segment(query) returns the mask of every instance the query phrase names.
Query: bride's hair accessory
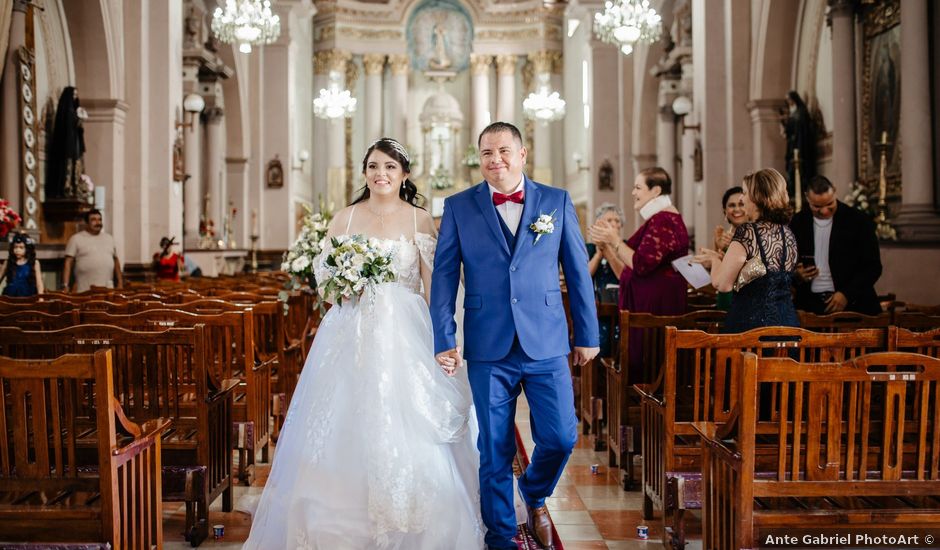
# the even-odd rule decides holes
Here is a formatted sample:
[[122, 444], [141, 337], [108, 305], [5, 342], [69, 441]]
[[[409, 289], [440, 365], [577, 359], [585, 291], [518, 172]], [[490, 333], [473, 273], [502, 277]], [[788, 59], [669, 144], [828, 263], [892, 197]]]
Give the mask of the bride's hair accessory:
[[408, 163], [410, 164], [410, 158], [408, 152], [402, 144], [396, 140], [391, 138], [384, 137], [375, 141], [371, 144], [370, 149], [380, 148], [381, 150], [380, 144], [390, 147]]

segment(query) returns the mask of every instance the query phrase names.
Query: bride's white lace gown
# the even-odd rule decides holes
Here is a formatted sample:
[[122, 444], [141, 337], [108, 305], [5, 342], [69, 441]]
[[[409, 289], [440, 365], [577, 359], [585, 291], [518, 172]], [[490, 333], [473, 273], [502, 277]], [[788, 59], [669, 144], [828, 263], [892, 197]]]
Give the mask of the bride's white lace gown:
[[483, 529], [479, 511], [478, 457], [467, 426], [472, 402], [464, 368], [453, 378], [443, 375], [434, 358], [431, 323], [426, 303], [421, 294], [420, 261], [432, 266], [435, 238], [418, 232], [413, 239], [380, 240], [392, 249], [398, 280], [366, 293], [358, 302], [331, 308], [323, 319], [296, 388], [276, 450], [275, 458], [245, 548], [330, 550], [386, 548], [402, 550], [477, 549], [483, 548]]

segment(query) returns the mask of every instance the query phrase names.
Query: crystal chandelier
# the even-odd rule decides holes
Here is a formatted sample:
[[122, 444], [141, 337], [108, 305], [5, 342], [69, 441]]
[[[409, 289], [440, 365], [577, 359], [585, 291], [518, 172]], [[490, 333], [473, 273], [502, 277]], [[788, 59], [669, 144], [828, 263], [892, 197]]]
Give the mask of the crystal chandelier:
[[648, 44], [658, 41], [662, 32], [661, 17], [650, 5], [649, 0], [608, 0], [605, 4], [605, 10], [601, 13], [595, 13], [594, 30], [598, 38], [602, 41], [619, 47], [624, 55], [629, 55], [633, 50], [633, 45], [638, 42]]
[[326, 119], [334, 119], [342, 117], [351, 117], [356, 108], [357, 99], [352, 97], [349, 90], [341, 89], [339, 82], [341, 76], [339, 72], [331, 71], [329, 77], [330, 81], [327, 88], [321, 89], [318, 97], [314, 99], [314, 112], [315, 116]]
[[537, 91], [529, 94], [527, 98], [523, 101], [523, 107], [524, 115], [528, 118], [537, 121], [545, 122], [556, 121], [564, 117], [566, 102], [562, 99], [557, 91], [551, 91], [549, 84], [549, 75], [545, 73], [538, 75], [539, 81], [539, 85]]
[[280, 23], [279, 16], [272, 13], [270, 0], [226, 0], [224, 10], [221, 6], [215, 9], [211, 25], [212, 32], [222, 41], [230, 44], [239, 43], [239, 52], [250, 53], [252, 49], [252, 44], [259, 45], [272, 43], [280, 36]]

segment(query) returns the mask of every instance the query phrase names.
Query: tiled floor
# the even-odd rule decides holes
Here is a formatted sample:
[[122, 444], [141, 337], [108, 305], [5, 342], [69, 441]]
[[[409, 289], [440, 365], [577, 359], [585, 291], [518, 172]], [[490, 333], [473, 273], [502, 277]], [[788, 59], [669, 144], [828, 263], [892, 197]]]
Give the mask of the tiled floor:
[[[644, 522], [642, 518], [642, 497], [639, 491], [624, 492], [619, 484], [619, 471], [608, 468], [606, 453], [594, 453], [587, 439], [582, 437], [570, 460], [554, 494], [547, 502], [553, 520], [565, 550], [588, 550], [599, 549], [620, 550], [661, 549], [661, 523], [658, 519]], [[246, 538], [250, 529], [251, 516], [242, 509], [249, 508], [260, 496], [270, 465], [263, 464], [256, 466], [256, 476], [251, 487], [235, 487], [235, 512], [222, 513], [219, 500], [210, 509], [210, 525], [221, 524], [225, 526], [225, 537], [217, 541], [211, 538], [202, 544], [202, 548], [237, 549]], [[184, 506], [165, 505], [164, 520], [165, 549], [180, 550], [191, 547], [183, 539]], [[516, 421], [530, 457], [533, 449], [529, 421], [528, 407], [520, 400]], [[649, 540], [637, 539], [637, 526], [646, 523], [649, 528]], [[701, 548], [700, 541], [694, 540], [686, 546], [690, 550]], [[591, 474], [592, 464], [598, 464], [598, 474]]]

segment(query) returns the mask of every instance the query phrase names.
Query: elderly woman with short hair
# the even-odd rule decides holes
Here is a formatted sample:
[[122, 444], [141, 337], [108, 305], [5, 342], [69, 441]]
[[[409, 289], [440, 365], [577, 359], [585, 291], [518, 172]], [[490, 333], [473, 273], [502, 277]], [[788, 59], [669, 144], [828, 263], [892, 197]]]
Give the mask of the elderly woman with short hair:
[[589, 270], [593, 278], [595, 293], [599, 302], [617, 302], [620, 275], [624, 267], [624, 263], [615, 252], [620, 243], [627, 243], [621, 237], [621, 232], [625, 221], [623, 211], [612, 203], [604, 202], [595, 210], [594, 223], [590, 232], [594, 242], [587, 244], [589, 260]]

